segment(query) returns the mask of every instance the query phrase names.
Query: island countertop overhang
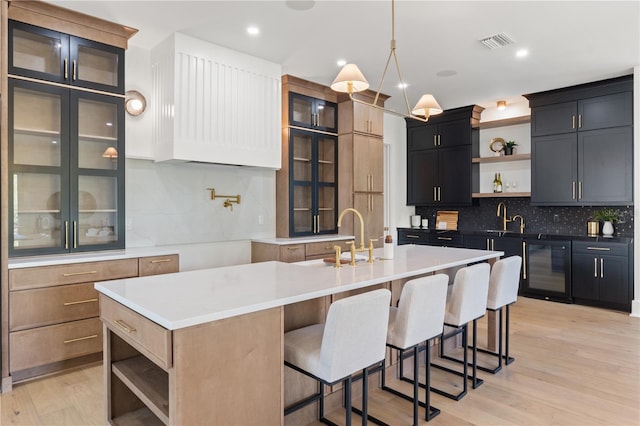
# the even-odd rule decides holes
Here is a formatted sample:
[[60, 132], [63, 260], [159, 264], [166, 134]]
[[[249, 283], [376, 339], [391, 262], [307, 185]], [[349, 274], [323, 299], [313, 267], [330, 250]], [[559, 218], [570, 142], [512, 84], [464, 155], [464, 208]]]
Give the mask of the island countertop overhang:
[[[396, 246], [394, 260], [377, 260], [372, 263], [360, 262], [354, 267], [348, 265], [338, 268], [325, 265], [321, 260], [303, 262], [296, 264], [277, 262], [265, 262], [183, 272], [155, 276], [115, 280], [95, 283], [95, 287], [98, 291], [169, 330], [174, 330], [299, 302], [366, 287], [398, 279], [409, 278], [443, 269], [500, 257], [504, 252], [414, 245]], [[377, 249], [373, 255], [380, 256], [383, 250]]]

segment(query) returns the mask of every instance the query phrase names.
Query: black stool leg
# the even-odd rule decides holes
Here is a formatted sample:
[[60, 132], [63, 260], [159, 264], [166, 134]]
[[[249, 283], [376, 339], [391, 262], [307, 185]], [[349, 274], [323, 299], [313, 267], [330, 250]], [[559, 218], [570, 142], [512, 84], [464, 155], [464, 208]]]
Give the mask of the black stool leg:
[[362, 370], [363, 374], [362, 389], [362, 426], [367, 426], [367, 412], [368, 408], [367, 404], [368, 398], [368, 371], [366, 368]]
[[[473, 319], [473, 334], [472, 338], [473, 344], [473, 349], [472, 356], [473, 364], [472, 369], [473, 373], [472, 388], [475, 389], [485, 382], [482, 380], [477, 378], [477, 323], [477, 319]], [[465, 354], [467, 350], [465, 346]], [[465, 343], [466, 346], [466, 340]]]
[[510, 309], [510, 305], [506, 305], [506, 324], [505, 329], [506, 327], [505, 342], [505, 364], [508, 365], [514, 362], [514, 358], [510, 358], [509, 355], [509, 324], [510, 320], [509, 317]]
[[[414, 394], [413, 401], [413, 425], [416, 426], [418, 425], [418, 420], [419, 412], [418, 414], [419, 406], [419, 361], [418, 357], [419, 355], [418, 344], [413, 349], [413, 365], [414, 369], [413, 374], [413, 390]], [[426, 410], [428, 411], [428, 401]]]
[[351, 426], [351, 389], [352, 381], [351, 376], [347, 376], [349, 377], [344, 381], [345, 393], [345, 405], [346, 413], [345, 422], [346, 426]]

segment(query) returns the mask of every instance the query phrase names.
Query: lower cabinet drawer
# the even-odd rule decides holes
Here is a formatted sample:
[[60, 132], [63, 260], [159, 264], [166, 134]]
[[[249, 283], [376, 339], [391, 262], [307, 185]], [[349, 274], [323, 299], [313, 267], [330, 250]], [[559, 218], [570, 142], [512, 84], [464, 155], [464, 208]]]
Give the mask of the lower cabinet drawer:
[[128, 343], [161, 367], [168, 370], [172, 365], [172, 332], [168, 330], [121, 304], [108, 297], [100, 294], [100, 317], [107, 327]]
[[98, 317], [56, 325], [9, 333], [10, 349], [9, 367], [11, 372], [17, 371], [83, 356], [102, 351], [102, 323]]
[[303, 244], [290, 244], [288, 245], [284, 245], [279, 247], [279, 260], [286, 263], [294, 262], [305, 261], [305, 248]]
[[99, 317], [98, 293], [93, 283], [87, 283], [46, 288], [11, 292], [9, 311], [9, 330], [14, 331], [95, 317]]
[[168, 255], [166, 256], [143, 257], [138, 260], [139, 264], [138, 265], [139, 276], [148, 276], [171, 273], [178, 272], [179, 270], [179, 255]]
[[348, 240], [341, 241], [340, 239], [336, 241], [329, 241], [310, 243], [306, 243], [306, 255], [307, 259], [314, 256], [335, 254], [334, 246], [339, 245], [343, 251], [348, 250], [349, 245], [345, 244]]

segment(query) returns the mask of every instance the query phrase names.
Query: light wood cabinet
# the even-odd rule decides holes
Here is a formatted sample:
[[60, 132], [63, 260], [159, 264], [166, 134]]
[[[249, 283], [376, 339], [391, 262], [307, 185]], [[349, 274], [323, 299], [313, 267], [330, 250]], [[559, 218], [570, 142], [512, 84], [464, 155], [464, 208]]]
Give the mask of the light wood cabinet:
[[[157, 256], [11, 269], [8, 282], [9, 296], [8, 306], [9, 330], [9, 370], [13, 383], [91, 362], [99, 361], [102, 356], [102, 327], [99, 319], [100, 309], [107, 318], [116, 317], [122, 319], [121, 326], [139, 330], [138, 334], [150, 339], [158, 332], [158, 326], [147, 319], [142, 320], [134, 315], [128, 315], [108, 307], [99, 307], [99, 296], [94, 287], [95, 282], [108, 280], [160, 274], [178, 271], [179, 259], [177, 255]], [[170, 352], [151, 347], [152, 352], [161, 354], [156, 357], [165, 360], [165, 364], [170, 365]]]
[[292, 239], [290, 244], [278, 244], [253, 241], [252, 246], [251, 259], [252, 263], [268, 261], [278, 261], [290, 263], [295, 262], [318, 259], [335, 256], [335, 251], [334, 246], [339, 245], [345, 250], [349, 247], [344, 243], [351, 240], [344, 239], [336, 240], [329, 240], [315, 242], [297, 243]]
[[[282, 402], [283, 394], [282, 307], [175, 330], [165, 329], [101, 294], [101, 315], [104, 326], [104, 354], [106, 424], [246, 424], [283, 424]], [[245, 405], [239, 406], [238, 401], [250, 401], [250, 409]], [[236, 361], [243, 359], [250, 364]]]
[[[356, 132], [374, 135], [381, 137], [383, 136], [383, 111], [375, 107], [351, 101], [344, 101], [341, 114], [339, 116], [340, 133]], [[386, 96], [382, 96], [386, 100]], [[358, 94], [353, 95], [358, 97]]]

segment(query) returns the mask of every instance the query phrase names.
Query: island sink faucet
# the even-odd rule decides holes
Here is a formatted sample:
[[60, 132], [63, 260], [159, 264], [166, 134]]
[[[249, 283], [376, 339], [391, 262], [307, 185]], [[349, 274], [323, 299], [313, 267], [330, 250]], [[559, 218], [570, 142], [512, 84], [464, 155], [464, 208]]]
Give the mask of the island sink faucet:
[[[356, 249], [354, 240], [347, 243], [350, 244], [351, 261], [350, 263], [353, 267], [356, 264], [355, 259], [355, 252], [362, 252], [366, 250], [369, 252], [368, 263], [373, 263], [373, 241], [377, 241], [377, 239], [369, 239], [369, 247], [365, 249], [364, 240], [364, 220], [360, 212], [353, 208], [346, 208], [339, 215], [337, 223], [337, 227], [340, 228], [343, 216], [349, 211], [353, 212], [360, 220], [360, 247]], [[336, 267], [340, 267], [340, 249], [336, 247]]]
[[507, 208], [505, 202], [501, 202], [497, 205], [497, 209], [496, 216], [499, 217], [501, 216], [500, 209], [503, 208], [503, 214], [502, 212], [503, 222], [503, 231], [507, 231], [507, 223], [513, 221], [507, 215]]
[[360, 221], [360, 246], [358, 251], [365, 251], [364, 240], [364, 221], [362, 216], [360, 212], [353, 208], [346, 208], [339, 215], [337, 223], [337, 227], [340, 228], [341, 226], [342, 219], [346, 212], [350, 211], [354, 213], [358, 217]]

